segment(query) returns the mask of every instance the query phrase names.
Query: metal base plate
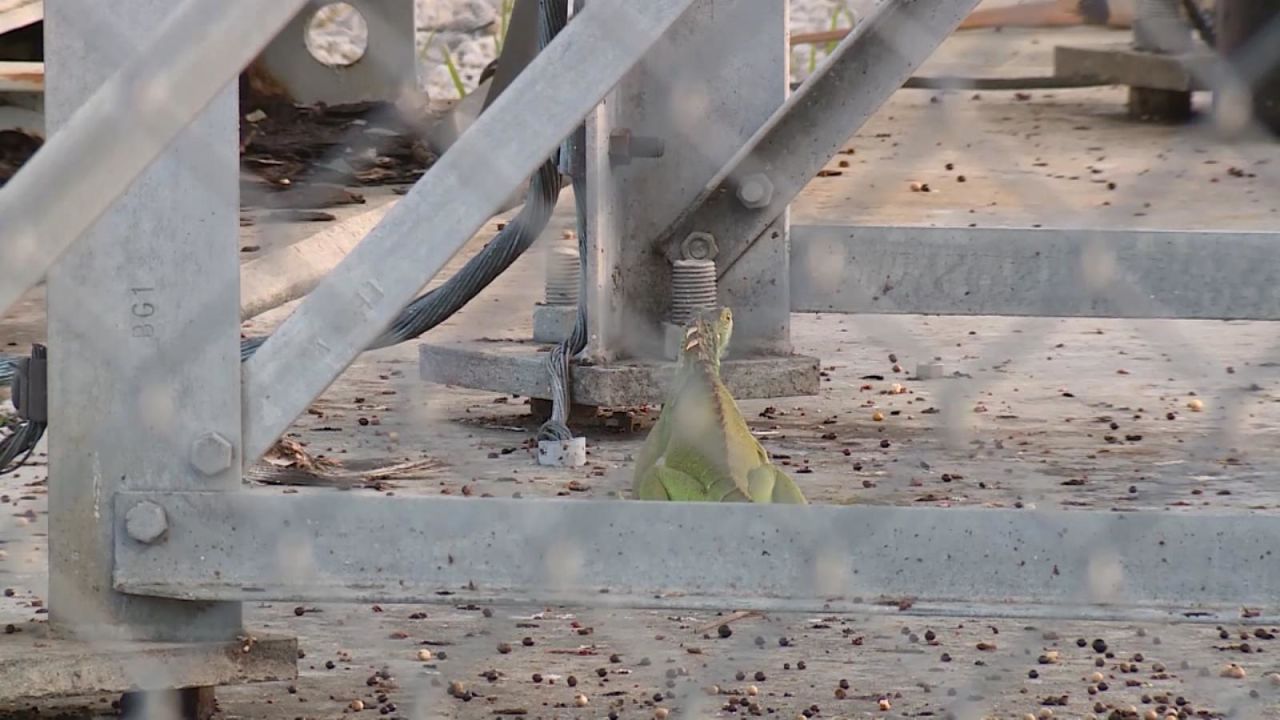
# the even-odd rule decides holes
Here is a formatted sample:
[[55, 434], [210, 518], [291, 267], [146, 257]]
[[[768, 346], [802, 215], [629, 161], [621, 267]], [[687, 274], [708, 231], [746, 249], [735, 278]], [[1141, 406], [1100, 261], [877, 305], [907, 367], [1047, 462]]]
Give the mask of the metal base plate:
[[[453, 344], [423, 344], [420, 349], [420, 377], [429, 382], [544, 399], [551, 398], [548, 374], [544, 364], [546, 347], [531, 343], [473, 341]], [[599, 407], [619, 407], [644, 404], [659, 404], [665, 400], [669, 381], [675, 369], [674, 363], [644, 362], [621, 362], [604, 366], [574, 365], [572, 372], [572, 395], [574, 403]], [[726, 360], [722, 372], [725, 383], [736, 399], [752, 399], [816, 395], [820, 386], [819, 363], [816, 358], [793, 355]]]
[[87, 642], [53, 637], [45, 625], [20, 625], [21, 631], [7, 636], [0, 646], [0, 703], [58, 697], [72, 697], [105, 693], [229, 685], [295, 679], [297, 674], [297, 643], [295, 638], [279, 636], [252, 637], [251, 641], [188, 644], [178, 643]]
[[1108, 46], [1078, 47], [1057, 46], [1054, 53], [1054, 75], [1060, 77], [1080, 77], [1093, 78], [1110, 83], [1152, 89], [1189, 92], [1209, 89], [1201, 79], [1209, 76], [1214, 58], [1213, 53], [1199, 51], [1176, 55], [1167, 55], [1135, 50], [1128, 43]]

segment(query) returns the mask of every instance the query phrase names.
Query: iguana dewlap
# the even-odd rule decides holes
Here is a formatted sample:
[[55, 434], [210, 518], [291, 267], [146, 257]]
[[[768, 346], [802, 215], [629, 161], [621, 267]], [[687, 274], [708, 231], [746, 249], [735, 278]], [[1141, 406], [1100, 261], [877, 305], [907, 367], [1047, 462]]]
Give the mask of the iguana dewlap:
[[732, 312], [727, 308], [704, 312], [687, 327], [676, 374], [670, 395], [637, 458], [632, 497], [643, 500], [656, 500], [808, 504], [793, 480], [770, 462], [767, 452], [750, 431], [736, 403], [720, 379], [720, 363], [732, 335]]

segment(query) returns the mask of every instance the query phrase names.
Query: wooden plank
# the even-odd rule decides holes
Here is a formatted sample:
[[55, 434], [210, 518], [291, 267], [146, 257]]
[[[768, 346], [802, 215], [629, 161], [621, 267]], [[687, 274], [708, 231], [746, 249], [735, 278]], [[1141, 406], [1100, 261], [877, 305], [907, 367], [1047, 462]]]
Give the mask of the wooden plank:
[[0, 35], [32, 24], [43, 20], [44, 12], [44, 0], [0, 0]]
[[0, 61], [0, 92], [19, 92], [40, 93], [44, 92], [44, 63], [35, 62]]

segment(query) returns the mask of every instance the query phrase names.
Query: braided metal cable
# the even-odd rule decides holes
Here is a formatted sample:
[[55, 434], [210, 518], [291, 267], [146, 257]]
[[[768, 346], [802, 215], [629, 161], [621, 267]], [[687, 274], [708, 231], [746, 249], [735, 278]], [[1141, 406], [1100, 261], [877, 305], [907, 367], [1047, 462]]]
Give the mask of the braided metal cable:
[[[585, 267], [579, 274], [579, 287], [577, 313], [574, 327], [569, 338], [551, 349], [545, 363], [550, 378], [552, 407], [551, 417], [538, 429], [538, 440], [570, 441], [573, 436], [566, 423], [571, 403], [571, 378], [570, 359], [585, 349], [587, 338], [586, 290]], [[586, 193], [585, 177], [575, 174], [573, 182], [577, 219], [579, 257], [583, 262], [587, 256], [586, 211], [585, 201]]]
[[1216, 50], [1217, 46], [1216, 30], [1213, 23], [1213, 17], [1198, 4], [1197, 0], [1181, 0], [1187, 14], [1190, 25], [1195, 29], [1202, 40], [1210, 48]]
[[0, 353], [0, 386], [5, 386], [10, 385], [16, 374], [17, 357], [12, 355]]
[[0, 439], [0, 476], [8, 474], [22, 467], [30, 457], [44, 433], [46, 428], [46, 424], [29, 421], [19, 421], [11, 432]]

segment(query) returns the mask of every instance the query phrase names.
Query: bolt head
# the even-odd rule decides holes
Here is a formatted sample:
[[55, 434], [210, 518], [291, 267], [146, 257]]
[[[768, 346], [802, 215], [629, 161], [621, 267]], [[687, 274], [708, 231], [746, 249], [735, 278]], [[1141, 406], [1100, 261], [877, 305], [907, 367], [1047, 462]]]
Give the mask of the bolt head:
[[753, 173], [743, 178], [738, 187], [737, 192], [738, 199], [745, 207], [753, 209], [761, 209], [766, 207], [771, 203], [774, 190], [773, 184], [764, 173]]
[[145, 544], [151, 544], [160, 540], [167, 530], [167, 519], [164, 509], [156, 503], [148, 501], [143, 501], [132, 507], [126, 514], [126, 530], [129, 536], [136, 541]]
[[713, 235], [705, 232], [691, 232], [683, 241], [681, 245], [681, 258], [689, 260], [713, 260], [718, 253], [718, 246]]
[[230, 442], [217, 433], [206, 433], [194, 441], [191, 453], [191, 463], [197, 470], [206, 475], [215, 475], [230, 468], [233, 460], [234, 449]]

